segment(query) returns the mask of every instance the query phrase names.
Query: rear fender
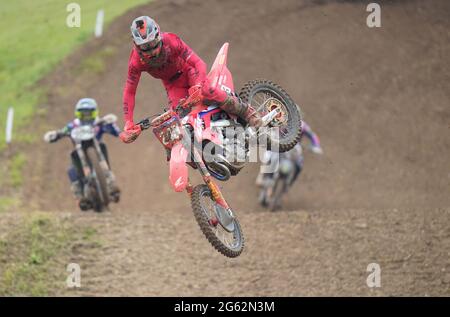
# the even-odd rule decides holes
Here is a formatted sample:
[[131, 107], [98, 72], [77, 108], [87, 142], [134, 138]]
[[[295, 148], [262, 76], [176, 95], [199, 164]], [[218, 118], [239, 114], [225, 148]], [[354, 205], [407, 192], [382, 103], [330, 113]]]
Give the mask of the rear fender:
[[207, 86], [211, 94], [218, 90], [222, 90], [231, 95], [234, 91], [234, 86], [232, 77], [231, 73], [227, 67], [227, 63], [228, 51], [229, 43], [225, 43], [221, 48], [216, 58], [210, 71], [207, 76]]
[[169, 181], [173, 189], [177, 192], [181, 192], [185, 190], [188, 185], [188, 168], [186, 164], [188, 153], [181, 142], [176, 143], [171, 150], [170, 169]]

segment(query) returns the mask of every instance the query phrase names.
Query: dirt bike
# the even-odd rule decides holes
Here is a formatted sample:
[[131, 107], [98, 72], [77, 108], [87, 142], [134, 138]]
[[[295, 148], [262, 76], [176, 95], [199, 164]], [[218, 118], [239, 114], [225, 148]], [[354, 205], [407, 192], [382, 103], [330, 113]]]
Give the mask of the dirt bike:
[[[281, 205], [282, 196], [286, 193], [291, 185], [299, 175], [303, 167], [303, 146], [299, 145], [295, 152], [295, 153], [288, 152], [279, 154], [279, 155], [276, 159], [273, 155], [276, 153], [272, 153], [266, 158], [273, 171], [272, 173], [264, 174], [262, 172], [258, 175], [257, 184], [261, 186], [258, 200], [261, 205], [268, 208], [272, 211], [276, 211]], [[323, 150], [319, 144], [311, 145], [305, 149], [307, 149], [313, 153], [319, 155], [323, 154]], [[258, 180], [260, 176], [262, 180]], [[270, 152], [265, 153], [269, 154]]]
[[[202, 232], [215, 249], [227, 257], [238, 257], [244, 249], [244, 237], [238, 219], [224, 197], [219, 187], [214, 180], [225, 181], [232, 176], [237, 175], [244, 165], [230, 149], [247, 156], [249, 152], [250, 138], [256, 135], [266, 142], [268, 148], [277, 148], [281, 151], [288, 151], [299, 141], [301, 132], [301, 117], [297, 106], [281, 87], [267, 80], [254, 80], [244, 86], [239, 95], [242, 101], [253, 105], [263, 116], [263, 125], [267, 127], [277, 127], [281, 133], [275, 137], [269, 133], [259, 133], [236, 116], [225, 112], [216, 104], [207, 104], [202, 95], [201, 88], [189, 92], [189, 96], [181, 102], [175, 110], [168, 110], [154, 119], [147, 118], [138, 123], [142, 130], [152, 128], [155, 135], [168, 152], [170, 172], [169, 181], [175, 192], [187, 191], [191, 200], [191, 205], [196, 219]], [[226, 65], [229, 44], [225, 42], [218, 54], [204, 84], [212, 91], [219, 88], [230, 94], [234, 94], [234, 88], [231, 74]], [[205, 184], [193, 186], [188, 178], [188, 165], [199, 171]], [[228, 137], [226, 131], [231, 128], [237, 133], [238, 138]]]
[[80, 159], [84, 176], [83, 192], [85, 197], [86, 197], [92, 202], [94, 210], [99, 212], [107, 209], [110, 201], [109, 196], [106, 175], [109, 170], [108, 164], [105, 157], [95, 136], [94, 127], [86, 125], [72, 129], [71, 137], [74, 142], [75, 148]]
[[[90, 125], [83, 125], [73, 128], [70, 133], [70, 137], [73, 143], [76, 152], [80, 160], [83, 174], [83, 196], [87, 198], [92, 204], [94, 211], [101, 212], [108, 209], [110, 201], [118, 202], [119, 196], [110, 197], [107, 176], [110, 172], [109, 165], [101, 148], [100, 143], [96, 137], [96, 126]], [[97, 124], [107, 123], [106, 124], [115, 122], [118, 119], [113, 115], [109, 115], [97, 121]]]
[[262, 187], [259, 194], [259, 202], [263, 207], [267, 207], [270, 211], [275, 211], [279, 208], [281, 203], [281, 199], [284, 193], [286, 193], [291, 183], [294, 176], [295, 170], [294, 163], [289, 159], [280, 155], [278, 167], [274, 173], [270, 175], [264, 176], [262, 183]]

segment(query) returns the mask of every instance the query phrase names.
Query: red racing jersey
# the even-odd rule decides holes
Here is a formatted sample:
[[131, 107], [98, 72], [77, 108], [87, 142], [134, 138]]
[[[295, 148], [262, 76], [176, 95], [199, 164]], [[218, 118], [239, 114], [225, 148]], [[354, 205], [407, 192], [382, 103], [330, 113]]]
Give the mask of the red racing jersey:
[[135, 104], [135, 96], [142, 72], [146, 72], [155, 78], [162, 80], [166, 89], [184, 73], [189, 73], [191, 85], [201, 84], [205, 80], [207, 67], [205, 62], [185, 43], [175, 34], [166, 32], [161, 34], [162, 40], [162, 46], [160, 54], [156, 57], [148, 59], [138, 51], [137, 47], [133, 47], [129, 58], [128, 69], [128, 75], [123, 94], [123, 111], [125, 121], [133, 121], [133, 115]]

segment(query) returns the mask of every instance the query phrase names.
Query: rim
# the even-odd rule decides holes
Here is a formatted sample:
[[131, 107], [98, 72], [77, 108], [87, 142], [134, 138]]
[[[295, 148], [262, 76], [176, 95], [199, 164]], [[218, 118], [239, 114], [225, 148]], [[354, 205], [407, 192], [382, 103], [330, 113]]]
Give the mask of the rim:
[[217, 205], [212, 199], [209, 190], [201, 191], [200, 202], [203, 213], [207, 216], [208, 222], [212, 231], [216, 237], [220, 240], [223, 245], [230, 249], [239, 249], [241, 244], [240, 233], [235, 221], [235, 230], [232, 232], [228, 232], [220, 223], [217, 216], [216, 211]]
[[263, 116], [272, 110], [276, 108], [280, 108], [282, 112], [283, 120], [284, 124], [280, 123], [276, 124], [271, 124], [271, 126], [279, 128], [280, 136], [285, 137], [288, 133], [289, 113], [288, 109], [285, 104], [284, 98], [275, 92], [269, 89], [261, 88], [249, 96], [249, 102], [252, 106], [258, 112]]

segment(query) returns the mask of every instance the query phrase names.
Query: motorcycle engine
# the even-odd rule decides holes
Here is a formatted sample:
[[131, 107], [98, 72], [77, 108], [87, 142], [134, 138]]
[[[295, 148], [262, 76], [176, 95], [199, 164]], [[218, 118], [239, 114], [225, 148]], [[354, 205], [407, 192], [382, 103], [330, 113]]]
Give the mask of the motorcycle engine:
[[[221, 177], [227, 177], [224, 175], [230, 173], [230, 176], [237, 175], [244, 166], [246, 161], [246, 153], [247, 155], [244, 130], [243, 126], [230, 117], [224, 112], [219, 112], [211, 117], [211, 128], [216, 131], [221, 138], [221, 144], [214, 144], [215, 151], [206, 164], [209, 170], [216, 172], [221, 169]], [[224, 180], [219, 178], [217, 179]]]

